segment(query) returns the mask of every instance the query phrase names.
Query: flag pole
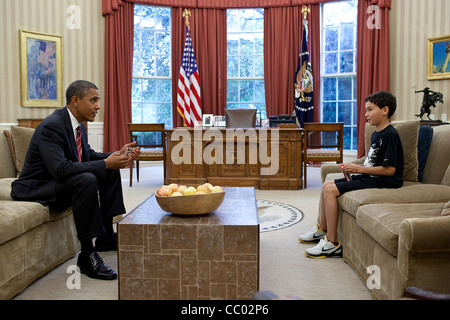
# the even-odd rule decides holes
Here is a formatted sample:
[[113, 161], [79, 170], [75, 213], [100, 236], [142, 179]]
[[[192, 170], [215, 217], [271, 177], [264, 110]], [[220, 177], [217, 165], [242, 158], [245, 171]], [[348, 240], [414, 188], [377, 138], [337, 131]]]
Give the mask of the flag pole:
[[307, 18], [307, 14], [310, 13], [310, 8], [308, 6], [304, 5], [302, 8], [302, 12], [301, 10], [302, 14], [303, 12], [304, 18], [303, 20], [306, 20]]
[[191, 11], [189, 11], [186, 7], [182, 15], [184, 19], [185, 17], [185, 22], [187, 26], [189, 29], [190, 31], [190, 25], [189, 18], [191, 15]]
[[307, 25], [308, 25], [307, 17], [308, 13], [310, 13], [311, 10], [310, 9], [308, 6], [304, 5], [302, 8], [303, 18], [303, 24], [306, 30], [306, 34], [308, 38], [308, 29]]

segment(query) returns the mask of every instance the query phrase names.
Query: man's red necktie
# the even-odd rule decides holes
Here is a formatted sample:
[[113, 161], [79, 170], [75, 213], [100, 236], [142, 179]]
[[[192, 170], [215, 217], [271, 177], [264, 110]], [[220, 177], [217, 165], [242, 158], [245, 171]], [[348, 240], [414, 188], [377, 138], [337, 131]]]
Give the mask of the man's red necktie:
[[81, 139], [81, 133], [80, 126], [78, 126], [76, 130], [76, 140], [78, 156], [78, 161], [81, 162], [82, 160], [82, 156]]

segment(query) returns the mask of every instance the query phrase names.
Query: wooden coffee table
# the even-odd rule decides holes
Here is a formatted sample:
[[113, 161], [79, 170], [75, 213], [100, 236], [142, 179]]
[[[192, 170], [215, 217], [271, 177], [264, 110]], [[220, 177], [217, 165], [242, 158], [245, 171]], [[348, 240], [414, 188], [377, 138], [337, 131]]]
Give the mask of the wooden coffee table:
[[246, 187], [242, 188], [224, 187], [226, 194], [222, 204], [216, 211], [205, 215], [195, 216], [178, 216], [163, 211], [158, 205], [154, 196], [150, 197], [118, 223], [118, 253], [119, 299], [173, 299], [177, 300], [216, 299], [250, 299], [255, 292], [259, 290], [259, 221], [254, 188]]

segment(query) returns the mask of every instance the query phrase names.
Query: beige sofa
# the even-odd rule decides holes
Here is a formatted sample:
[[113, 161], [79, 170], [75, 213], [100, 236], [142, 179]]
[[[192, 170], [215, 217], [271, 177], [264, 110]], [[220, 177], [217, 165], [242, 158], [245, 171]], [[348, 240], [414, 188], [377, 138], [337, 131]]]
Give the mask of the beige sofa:
[[74, 256], [79, 249], [79, 242], [77, 238], [71, 208], [61, 213], [55, 212], [38, 203], [30, 202], [13, 201], [10, 196], [11, 182], [15, 179], [22, 168], [30, 140], [34, 129], [12, 126], [10, 130], [0, 133], [0, 299], [10, 299], [19, 293], [34, 281], [66, 260]]
[[[418, 183], [418, 163], [417, 148], [419, 123], [414, 121], [393, 123], [399, 132], [405, 155], [404, 186], [398, 189], [371, 189], [348, 192], [339, 198], [340, 212], [338, 227], [338, 236], [344, 247], [343, 252], [345, 260], [368, 286], [375, 299], [394, 299], [402, 297], [407, 287], [415, 287], [441, 294], [450, 293], [450, 143], [450, 124], [433, 128], [433, 136], [423, 172], [423, 181]], [[338, 165], [322, 165], [321, 171], [322, 181], [342, 177]], [[366, 126], [366, 146], [369, 146], [370, 136], [375, 128]], [[362, 163], [362, 158], [355, 162]]]

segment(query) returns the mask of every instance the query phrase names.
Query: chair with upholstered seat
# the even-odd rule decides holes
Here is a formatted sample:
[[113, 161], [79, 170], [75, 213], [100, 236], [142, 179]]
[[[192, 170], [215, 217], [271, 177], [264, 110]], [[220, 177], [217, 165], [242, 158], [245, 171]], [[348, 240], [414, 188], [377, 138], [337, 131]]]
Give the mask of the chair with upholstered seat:
[[[307, 162], [321, 162], [336, 161], [338, 164], [343, 162], [343, 131], [344, 123], [304, 123], [304, 136], [302, 156], [303, 162], [303, 169], [304, 189], [307, 189]], [[321, 133], [319, 135], [315, 133]]]
[[248, 109], [242, 108], [240, 109], [225, 109], [226, 123], [226, 128], [254, 128], [256, 123], [256, 119], [257, 109]]
[[[137, 141], [137, 146], [139, 146], [141, 151], [140, 155], [136, 158], [136, 170], [137, 180], [139, 183], [139, 161], [163, 161], [163, 166], [164, 176], [165, 178], [165, 156], [166, 152], [165, 131], [164, 133], [165, 123], [146, 123], [142, 124], [134, 123], [128, 123], [129, 142]], [[130, 188], [132, 185], [133, 165], [134, 161], [130, 161]]]

